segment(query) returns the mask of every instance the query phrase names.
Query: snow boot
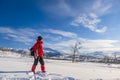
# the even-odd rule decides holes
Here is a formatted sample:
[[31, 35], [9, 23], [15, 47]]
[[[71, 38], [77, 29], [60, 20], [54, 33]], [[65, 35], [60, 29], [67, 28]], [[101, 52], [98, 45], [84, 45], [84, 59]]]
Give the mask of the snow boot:
[[41, 65], [41, 70], [44, 74], [46, 71], [45, 70], [45, 66], [43, 65]]
[[36, 65], [33, 65], [31, 71], [35, 74]]

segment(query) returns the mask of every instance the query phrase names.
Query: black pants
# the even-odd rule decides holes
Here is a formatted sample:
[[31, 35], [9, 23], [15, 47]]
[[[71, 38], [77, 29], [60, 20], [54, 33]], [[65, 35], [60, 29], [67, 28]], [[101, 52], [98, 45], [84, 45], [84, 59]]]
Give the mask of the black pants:
[[37, 57], [37, 59], [34, 59], [34, 65], [37, 65], [38, 64], [38, 60], [39, 61], [41, 65], [44, 65], [44, 61], [42, 57]]

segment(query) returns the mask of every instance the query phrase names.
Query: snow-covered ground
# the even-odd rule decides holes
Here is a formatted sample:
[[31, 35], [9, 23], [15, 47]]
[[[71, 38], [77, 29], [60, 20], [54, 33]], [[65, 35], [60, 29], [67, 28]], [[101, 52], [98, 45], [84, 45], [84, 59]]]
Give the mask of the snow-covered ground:
[[[44, 80], [50, 79], [48, 80], [120, 80], [120, 65], [118, 64], [111, 65], [99, 63], [80, 62], [72, 63], [71, 61], [57, 60], [53, 60], [45, 59], [46, 69], [47, 73], [50, 74], [47, 79]], [[25, 73], [29, 72], [33, 63], [33, 59], [32, 58], [22, 57], [22, 58], [18, 55], [12, 56], [14, 55], [9, 56], [3, 55], [5, 56], [1, 55], [0, 56], [0, 80], [29, 80], [30, 75], [29, 75]], [[40, 71], [40, 65], [38, 65], [36, 71]]]

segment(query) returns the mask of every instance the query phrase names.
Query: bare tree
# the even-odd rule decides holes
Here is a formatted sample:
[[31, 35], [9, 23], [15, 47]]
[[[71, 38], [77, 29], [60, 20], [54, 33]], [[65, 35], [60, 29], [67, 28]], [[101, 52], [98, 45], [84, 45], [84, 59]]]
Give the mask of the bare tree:
[[117, 54], [116, 53], [112, 56], [114, 56], [114, 63], [117, 63]]
[[104, 61], [102, 62], [107, 63], [111, 62], [110, 61], [110, 57], [108, 55], [104, 55]]
[[78, 50], [82, 47], [80, 47], [81, 43], [76, 41], [76, 42], [72, 47], [72, 54], [73, 52], [72, 58], [72, 62], [75, 62], [76, 54], [80, 51]]

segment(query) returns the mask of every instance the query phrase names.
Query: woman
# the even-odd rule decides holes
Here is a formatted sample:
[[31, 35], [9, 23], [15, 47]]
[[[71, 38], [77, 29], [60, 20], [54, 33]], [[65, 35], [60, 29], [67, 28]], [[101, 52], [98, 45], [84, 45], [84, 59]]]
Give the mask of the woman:
[[43, 58], [44, 52], [43, 51], [42, 42], [43, 44], [42, 39], [42, 37], [40, 36], [38, 36], [37, 40], [33, 47], [34, 47], [34, 63], [31, 70], [32, 70], [33, 73], [35, 73], [36, 65], [37, 67], [38, 61], [39, 61], [41, 65], [41, 70], [44, 74], [45, 70], [45, 66]]

